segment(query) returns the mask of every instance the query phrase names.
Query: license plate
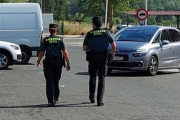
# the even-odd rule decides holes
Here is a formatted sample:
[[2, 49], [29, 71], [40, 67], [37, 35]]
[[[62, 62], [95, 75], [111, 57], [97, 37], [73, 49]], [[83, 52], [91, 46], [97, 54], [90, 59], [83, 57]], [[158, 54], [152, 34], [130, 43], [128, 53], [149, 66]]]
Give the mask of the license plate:
[[123, 57], [119, 56], [116, 56], [112, 59], [115, 60], [123, 60]]

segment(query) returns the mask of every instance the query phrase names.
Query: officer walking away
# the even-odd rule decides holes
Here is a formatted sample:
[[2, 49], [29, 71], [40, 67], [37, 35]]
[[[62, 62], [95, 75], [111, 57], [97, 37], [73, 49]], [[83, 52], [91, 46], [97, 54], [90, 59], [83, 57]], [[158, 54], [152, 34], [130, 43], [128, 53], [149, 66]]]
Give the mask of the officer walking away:
[[102, 18], [99, 16], [97, 16], [92, 18], [93, 28], [93, 30], [89, 31], [86, 36], [83, 43], [83, 50], [85, 51], [89, 50], [90, 54], [89, 59], [89, 72], [90, 76], [89, 83], [89, 98], [91, 103], [95, 103], [95, 97], [96, 81], [96, 77], [98, 73], [98, 79], [99, 79], [98, 83], [97, 96], [97, 106], [102, 106], [104, 105], [103, 101], [103, 97], [105, 89], [105, 74], [107, 65], [107, 61], [108, 53], [107, 49], [110, 43], [112, 47], [112, 57], [114, 57], [116, 46], [116, 45], [113, 38], [111, 34], [108, 30], [103, 30], [105, 29], [101, 28], [102, 24]]
[[[56, 36], [57, 32], [57, 24], [49, 24], [49, 28], [50, 36], [43, 39], [43, 41], [39, 49], [40, 51], [39, 56], [38, 54], [37, 66], [40, 66], [41, 64], [41, 60], [45, 53], [45, 58], [43, 61], [44, 74], [46, 81], [46, 93], [48, 102], [48, 106], [53, 107], [55, 104], [58, 100], [60, 93], [59, 85], [59, 81], [61, 77], [62, 70], [63, 64], [68, 72], [70, 69], [69, 57], [68, 52], [65, 47], [65, 45], [63, 41], [63, 38], [61, 37]], [[64, 61], [63, 57], [64, 55], [65, 60], [65, 61]], [[66, 60], [66, 66], [65, 63], [65, 62]]]

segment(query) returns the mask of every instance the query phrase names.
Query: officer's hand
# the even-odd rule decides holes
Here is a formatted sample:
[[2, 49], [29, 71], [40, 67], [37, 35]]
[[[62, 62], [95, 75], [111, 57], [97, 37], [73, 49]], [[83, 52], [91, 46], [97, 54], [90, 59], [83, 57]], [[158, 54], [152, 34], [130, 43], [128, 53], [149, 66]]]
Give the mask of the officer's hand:
[[70, 65], [68, 63], [66, 66], [66, 70], [69, 71], [70, 69]]
[[41, 67], [41, 63], [37, 63], [37, 67]]
[[112, 54], [111, 60], [112, 59], [113, 60], [115, 56], [115, 54]]

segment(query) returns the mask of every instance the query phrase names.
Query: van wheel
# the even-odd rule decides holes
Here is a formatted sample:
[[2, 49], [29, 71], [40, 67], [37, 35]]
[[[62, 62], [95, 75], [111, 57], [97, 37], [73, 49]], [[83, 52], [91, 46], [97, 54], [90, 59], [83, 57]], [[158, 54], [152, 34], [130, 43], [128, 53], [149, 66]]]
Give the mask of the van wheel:
[[8, 68], [8, 67], [10, 63], [10, 58], [8, 54], [8, 53], [0, 51], [0, 69], [4, 69]]
[[156, 57], [155, 56], [151, 56], [149, 62], [148, 68], [147, 71], [148, 75], [149, 75], [153, 76], [157, 74], [158, 66], [158, 61]]
[[26, 48], [21, 48], [22, 55], [21, 62], [19, 63], [25, 64], [29, 62], [30, 58], [30, 53], [28, 49]]

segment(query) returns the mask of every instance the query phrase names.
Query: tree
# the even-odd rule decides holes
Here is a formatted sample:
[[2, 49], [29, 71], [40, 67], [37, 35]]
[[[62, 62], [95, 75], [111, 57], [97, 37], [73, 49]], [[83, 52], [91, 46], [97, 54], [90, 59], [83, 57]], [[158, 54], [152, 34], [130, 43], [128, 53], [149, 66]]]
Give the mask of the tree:
[[[112, 21], [114, 16], [114, 12], [119, 12], [120, 14], [120, 11], [124, 11], [133, 10], [135, 7], [138, 1], [142, 1], [140, 0], [108, 0], [109, 1], [108, 10], [109, 10], [108, 13], [108, 21], [109, 25], [112, 25]], [[82, 6], [83, 7], [83, 11], [82, 12], [87, 15], [91, 16], [98, 15], [103, 16], [105, 15], [106, 1], [106, 0], [78, 0], [79, 6]]]
[[7, 0], [0, 0], [0, 3], [7, 3], [9, 1]]

